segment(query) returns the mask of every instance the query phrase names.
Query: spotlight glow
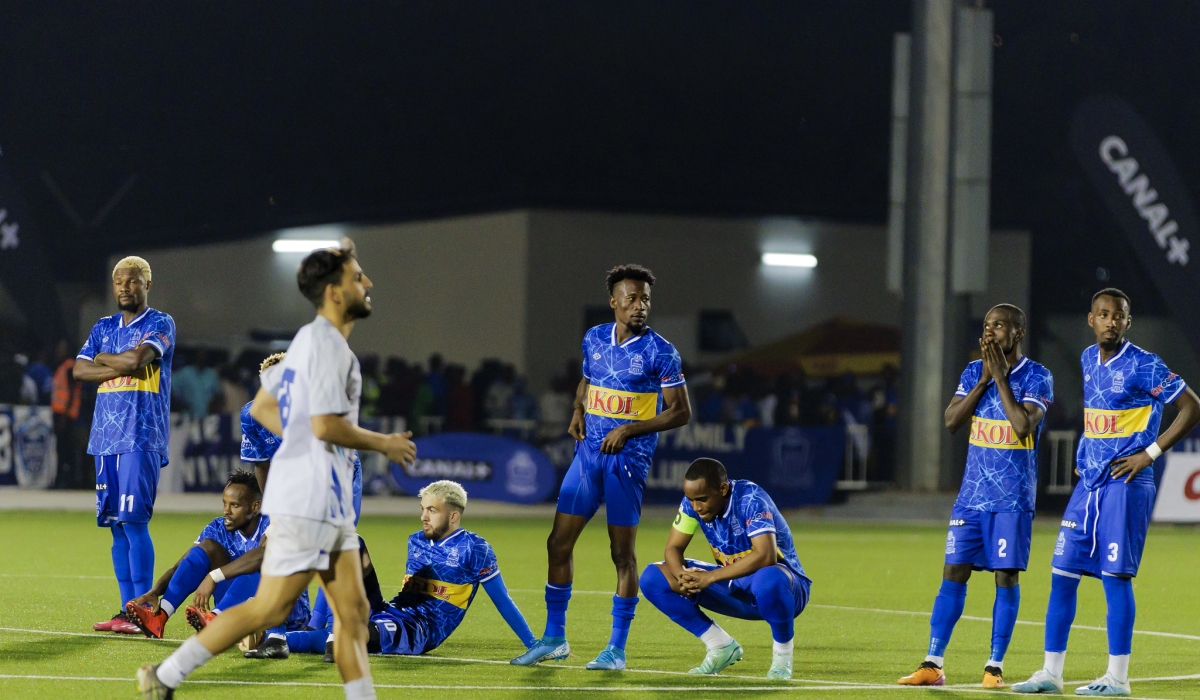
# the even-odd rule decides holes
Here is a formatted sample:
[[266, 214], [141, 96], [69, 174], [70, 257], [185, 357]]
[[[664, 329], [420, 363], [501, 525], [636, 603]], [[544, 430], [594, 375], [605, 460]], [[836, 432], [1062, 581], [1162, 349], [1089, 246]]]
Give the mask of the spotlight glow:
[[818, 265], [816, 256], [809, 254], [775, 253], [764, 253], [761, 260], [763, 265], [775, 267], [785, 267], [814, 268]]
[[336, 240], [302, 239], [278, 239], [273, 242], [272, 248], [275, 253], [308, 253], [318, 249], [329, 248], [336, 248], [340, 243]]

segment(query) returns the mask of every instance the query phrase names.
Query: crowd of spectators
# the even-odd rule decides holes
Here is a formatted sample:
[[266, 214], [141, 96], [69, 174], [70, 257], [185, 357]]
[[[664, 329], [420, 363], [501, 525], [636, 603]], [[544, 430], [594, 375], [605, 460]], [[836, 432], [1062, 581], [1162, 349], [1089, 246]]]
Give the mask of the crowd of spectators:
[[[462, 364], [446, 363], [438, 353], [423, 362], [366, 354], [360, 359], [363, 381], [361, 415], [365, 418], [403, 418], [405, 426], [419, 436], [446, 431], [480, 431], [504, 433], [536, 442], [560, 439], [566, 431], [581, 373], [578, 361], [568, 361], [546, 389], [535, 395], [513, 364], [489, 358], [470, 370]], [[857, 425], [868, 426], [873, 479], [891, 479], [896, 430], [897, 380], [895, 368], [887, 366], [881, 376], [862, 378], [849, 374], [829, 379], [810, 378], [801, 369], [772, 376], [733, 366], [713, 370], [684, 366], [695, 421], [759, 427]], [[31, 357], [0, 347], [0, 403], [51, 405], [59, 438], [60, 471], [66, 479], [80, 478], [91, 464], [84, 453], [96, 388], [72, 379], [73, 351], [62, 341], [53, 352]], [[258, 364], [269, 351], [249, 348], [234, 358], [226, 349], [180, 346], [176, 352], [172, 378], [172, 410], [193, 417], [237, 413], [258, 389]]]

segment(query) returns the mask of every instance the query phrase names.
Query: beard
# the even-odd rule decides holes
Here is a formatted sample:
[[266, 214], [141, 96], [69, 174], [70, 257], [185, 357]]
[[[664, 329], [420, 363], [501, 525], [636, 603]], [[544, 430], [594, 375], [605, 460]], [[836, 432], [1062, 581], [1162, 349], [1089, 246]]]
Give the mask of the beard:
[[124, 302], [118, 301], [118, 307], [120, 311], [129, 312], [137, 311], [141, 304], [135, 300]]
[[350, 318], [355, 320], [368, 318], [371, 313], [371, 309], [369, 305], [369, 297], [357, 301], [347, 306], [346, 315]]
[[1104, 336], [1099, 340], [1098, 344], [1103, 350], [1112, 351], [1119, 347], [1123, 340], [1122, 335], [1115, 335], [1110, 339]]
[[445, 535], [449, 528], [449, 521], [447, 521], [439, 528], [430, 527], [426, 536], [428, 540], [433, 541], [439, 540]]

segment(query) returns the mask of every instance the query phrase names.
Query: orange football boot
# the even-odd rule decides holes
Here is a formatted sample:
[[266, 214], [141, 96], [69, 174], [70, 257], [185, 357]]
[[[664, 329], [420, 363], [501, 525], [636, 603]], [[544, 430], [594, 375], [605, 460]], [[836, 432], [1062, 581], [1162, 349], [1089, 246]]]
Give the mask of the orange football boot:
[[945, 676], [943, 670], [932, 662], [926, 661], [921, 664], [916, 671], [909, 675], [898, 679], [897, 684], [915, 686], [940, 686], [945, 684]]
[[1008, 687], [1003, 678], [1001, 669], [995, 666], [985, 666], [982, 682], [982, 687], [988, 689], [1002, 689]]
[[215, 618], [216, 614], [210, 611], [194, 606], [188, 606], [185, 610], [186, 619], [189, 625], [195, 629], [197, 633], [204, 629], [211, 620]]
[[160, 609], [157, 613], [152, 612], [150, 605], [138, 605], [131, 601], [126, 604], [126, 611], [132, 623], [146, 636], [150, 638], [159, 639], [163, 637], [164, 628], [168, 618], [166, 612]]

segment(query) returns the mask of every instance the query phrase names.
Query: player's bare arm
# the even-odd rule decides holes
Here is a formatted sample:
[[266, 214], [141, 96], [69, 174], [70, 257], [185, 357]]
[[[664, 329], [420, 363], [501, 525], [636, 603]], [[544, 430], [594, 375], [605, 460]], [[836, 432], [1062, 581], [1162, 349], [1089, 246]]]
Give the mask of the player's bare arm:
[[663, 388], [664, 411], [650, 420], [636, 421], [623, 424], [610, 431], [603, 440], [600, 448], [602, 453], [613, 454], [620, 452], [629, 438], [641, 435], [669, 430], [687, 424], [692, 416], [686, 385]]
[[144, 368], [154, 361], [158, 356], [157, 349], [146, 342], [134, 348], [117, 354], [103, 353], [98, 353], [93, 360], [95, 364], [103, 365], [117, 372], [119, 376], [129, 376]]
[[[983, 367], [978, 381], [969, 391], [966, 396], [953, 396], [945, 412], [944, 419], [946, 428], [952, 434], [970, 421], [979, 403], [986, 391], [990, 377], [987, 357], [983, 356]], [[980, 339], [981, 352], [984, 340]]]
[[[256, 573], [260, 570], [265, 550], [266, 537], [263, 537], [258, 547], [218, 568], [223, 578], [227, 579], [246, 574]], [[193, 604], [203, 609], [208, 609], [208, 602], [214, 593], [217, 581], [210, 576], [205, 576], [194, 593]]]
[[687, 594], [695, 594], [715, 583], [745, 577], [767, 566], [773, 565], [779, 561], [777, 551], [775, 534], [771, 531], [751, 538], [752, 549], [747, 555], [726, 566], [711, 570], [685, 570], [680, 576], [680, 585]]
[[[996, 380], [996, 386], [1006, 416], [1017, 438], [1023, 440], [1032, 433], [1044, 415], [1043, 409], [1035, 404], [1018, 402], [1008, 381], [1004, 380]], [[984, 351], [994, 378], [998, 376], [1006, 379], [1010, 366], [998, 344], [992, 342], [985, 344]]]
[[[1168, 451], [1189, 433], [1200, 421], [1200, 399], [1190, 387], [1186, 387], [1175, 401], [1178, 412], [1170, 427], [1159, 436], [1155, 442], [1163, 453]], [[1114, 479], [1126, 475], [1125, 483], [1130, 482], [1138, 473], [1152, 464], [1155, 459], [1147, 451], [1143, 450], [1135, 454], [1114, 460], [1112, 464], [1111, 474]]]
[[282, 436], [283, 428], [277, 400], [269, 391], [260, 387], [254, 398], [250, 411], [251, 416], [260, 424], [276, 436]]
[[578, 441], [582, 441], [586, 438], [585, 400], [588, 390], [589, 382], [586, 378], [582, 378], [578, 386], [574, 402], [574, 408], [568, 431], [569, 435]]
[[73, 377], [78, 380], [87, 382], [102, 383], [124, 375], [110, 367], [82, 358], [77, 358], [72, 370]]
[[669, 575], [668, 580], [676, 592], [683, 593], [683, 589], [679, 586], [679, 579], [687, 567], [684, 554], [694, 535], [685, 533], [671, 527], [668, 537], [668, 541], [665, 547], [663, 569]]
[[411, 464], [416, 458], [416, 446], [411, 440], [412, 432], [384, 434], [364, 429], [352, 423], [341, 414], [312, 415], [311, 420], [313, 435], [320, 440], [350, 449], [369, 450], [383, 453], [389, 459], [400, 464]]

